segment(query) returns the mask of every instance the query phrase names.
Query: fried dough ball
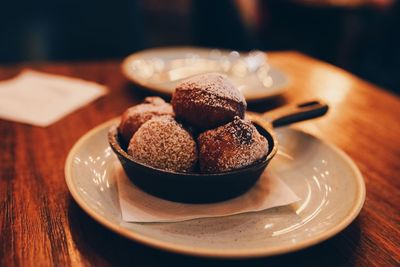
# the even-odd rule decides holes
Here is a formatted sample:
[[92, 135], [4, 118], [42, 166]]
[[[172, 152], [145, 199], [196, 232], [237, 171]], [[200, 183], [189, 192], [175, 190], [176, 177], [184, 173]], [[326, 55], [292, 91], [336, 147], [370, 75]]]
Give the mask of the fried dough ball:
[[226, 171], [245, 167], [250, 165], [266, 156], [268, 152], [268, 142], [265, 137], [261, 135], [250, 121], [244, 120], [236, 116], [233, 121], [218, 128], [206, 131], [199, 135], [198, 139], [199, 153], [199, 162], [201, 171], [207, 173], [213, 173]]
[[155, 117], [165, 115], [169, 115], [173, 116], [173, 112], [171, 104], [165, 102], [162, 98], [158, 97], [147, 97], [142, 104], [136, 105], [127, 109], [123, 114], [121, 118], [121, 122], [119, 126], [119, 131], [125, 141], [129, 142], [133, 135], [139, 128], [142, 124], [151, 119]]
[[230, 121], [236, 116], [243, 118], [247, 105], [242, 93], [223, 75], [216, 73], [208, 73], [190, 78], [183, 82], [178, 84], [172, 97], [171, 103], [177, 118], [201, 130], [214, 128]]
[[128, 153], [132, 156], [135, 161], [157, 168], [162, 169], [179, 172], [187, 172], [193, 170], [197, 162], [198, 154], [196, 143], [190, 133], [186, 130], [170, 116], [160, 116], [158, 117], [154, 117], [143, 124], [132, 137], [128, 147]]

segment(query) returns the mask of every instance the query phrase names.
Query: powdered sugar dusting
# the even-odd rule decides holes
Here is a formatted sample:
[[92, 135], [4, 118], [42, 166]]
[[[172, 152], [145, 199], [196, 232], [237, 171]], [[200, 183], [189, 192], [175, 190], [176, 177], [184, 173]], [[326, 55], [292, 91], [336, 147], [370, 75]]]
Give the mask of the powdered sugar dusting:
[[240, 119], [239, 117], [235, 117], [233, 121], [227, 124], [212, 130], [209, 130], [201, 134], [198, 139], [199, 147], [200, 169], [205, 172], [217, 172], [230, 170], [248, 166], [267, 155], [268, 151], [268, 141], [261, 135], [258, 132], [254, 125], [252, 125], [250, 121]]
[[193, 170], [194, 167], [197, 161], [197, 149], [196, 144], [189, 132], [188, 132], [170, 116], [160, 116], [152, 119], [143, 124], [131, 139], [128, 149], [128, 153], [137, 161], [156, 168], [164, 169], [174, 171], [185, 172]]
[[242, 94], [230, 81], [226, 76], [221, 74], [215, 73], [206, 73], [208, 74], [198, 75], [190, 78], [177, 85], [176, 90], [189, 90], [198, 91], [198, 96], [193, 99], [198, 102], [198, 101], [215, 106], [216, 105], [220, 105], [220, 99], [231, 100], [246, 105], [246, 102]]
[[128, 116], [133, 116], [137, 114], [150, 113], [152, 113], [158, 115], [172, 115], [173, 113], [172, 106], [168, 103], [165, 102], [165, 101], [158, 97], [146, 97], [143, 104], [136, 105], [128, 109], [127, 112]]
[[167, 103], [162, 99], [158, 97], [148, 97], [144, 99], [144, 103], [134, 106], [126, 110], [122, 116], [121, 121], [119, 128], [122, 135], [128, 143], [133, 135], [139, 128], [142, 124], [151, 119], [155, 117], [165, 115], [169, 115], [173, 116], [173, 110], [171, 104]]
[[160, 105], [167, 104], [163, 99], [159, 97], [154, 96], [152, 97], [146, 97], [143, 102], [144, 103], [148, 103], [156, 105]]

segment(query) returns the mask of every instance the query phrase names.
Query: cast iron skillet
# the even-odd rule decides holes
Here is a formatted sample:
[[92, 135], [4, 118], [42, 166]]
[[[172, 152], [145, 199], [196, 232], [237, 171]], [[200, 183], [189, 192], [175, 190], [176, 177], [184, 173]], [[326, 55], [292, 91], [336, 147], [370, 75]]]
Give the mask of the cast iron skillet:
[[108, 136], [109, 143], [120, 161], [127, 175], [132, 182], [143, 190], [158, 197], [173, 201], [191, 203], [208, 203], [226, 200], [237, 196], [244, 193], [254, 185], [278, 150], [278, 146], [277, 141], [273, 132], [273, 127], [278, 127], [324, 115], [328, 109], [328, 105], [320, 101], [312, 101], [295, 105], [288, 105], [263, 114], [259, 114], [250, 112], [246, 112], [246, 118], [252, 121], [260, 133], [268, 140], [269, 146], [269, 150], [266, 157], [247, 167], [230, 171], [209, 174], [199, 173], [181, 173], [159, 169], [136, 162], [132, 158], [126, 151], [126, 146], [120, 137], [116, 125], [110, 128]]

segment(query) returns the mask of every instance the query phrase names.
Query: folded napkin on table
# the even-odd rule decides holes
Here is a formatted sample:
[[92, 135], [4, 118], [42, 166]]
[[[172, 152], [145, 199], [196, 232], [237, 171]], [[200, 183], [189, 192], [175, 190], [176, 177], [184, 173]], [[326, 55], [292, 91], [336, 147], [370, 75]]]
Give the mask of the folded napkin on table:
[[31, 70], [24, 70], [19, 75], [12, 79], [0, 82], [0, 118], [45, 127], [55, 122], [75, 110], [87, 104], [97, 98], [105, 94], [107, 91], [106, 87], [97, 83], [69, 77], [38, 72]]

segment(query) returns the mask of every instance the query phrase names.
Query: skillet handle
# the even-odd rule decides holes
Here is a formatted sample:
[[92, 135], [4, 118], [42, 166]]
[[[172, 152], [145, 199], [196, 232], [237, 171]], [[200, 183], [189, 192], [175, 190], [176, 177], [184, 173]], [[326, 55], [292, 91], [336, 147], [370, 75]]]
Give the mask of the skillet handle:
[[271, 123], [273, 127], [279, 127], [287, 125], [293, 123], [310, 119], [322, 116], [327, 113], [328, 109], [328, 105], [324, 102], [320, 100], [314, 100], [292, 105], [287, 105], [277, 109], [264, 113], [263, 116], [267, 118]]

